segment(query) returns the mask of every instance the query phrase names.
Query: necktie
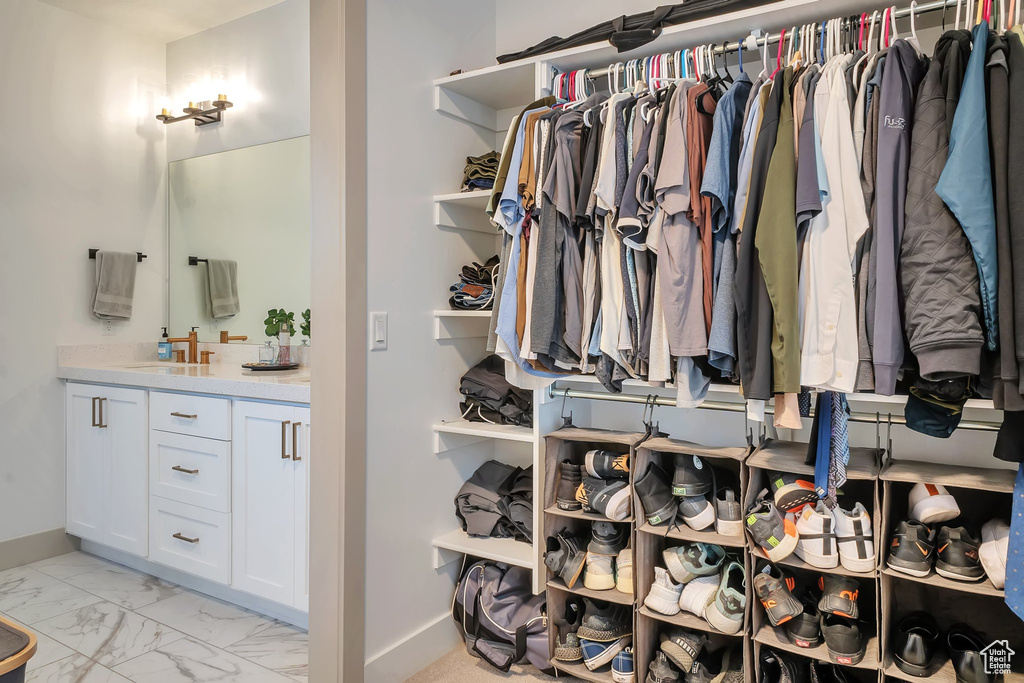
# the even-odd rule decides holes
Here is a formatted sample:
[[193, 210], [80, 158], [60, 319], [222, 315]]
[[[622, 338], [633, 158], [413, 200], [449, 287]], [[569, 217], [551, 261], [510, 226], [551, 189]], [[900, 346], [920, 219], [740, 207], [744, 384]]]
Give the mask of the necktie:
[[845, 394], [836, 393], [833, 397], [828, 482], [828, 495], [824, 502], [830, 508], [834, 508], [837, 503], [837, 489], [847, 481], [846, 469], [850, 455], [848, 433], [848, 423], [849, 413], [847, 400]]
[[834, 399], [834, 393], [826, 391], [819, 394], [815, 418], [815, 423], [817, 427], [815, 461], [815, 490], [819, 497], [824, 500], [827, 496], [828, 492], [830, 445], [832, 429], [832, 403]]
[[1024, 620], [1024, 572], [1020, 571], [1024, 566], [1024, 463], [1019, 468], [1015, 481], [1013, 496], [1007, 559], [1006, 563], [1007, 571], [1005, 585], [1005, 602], [1018, 617]]

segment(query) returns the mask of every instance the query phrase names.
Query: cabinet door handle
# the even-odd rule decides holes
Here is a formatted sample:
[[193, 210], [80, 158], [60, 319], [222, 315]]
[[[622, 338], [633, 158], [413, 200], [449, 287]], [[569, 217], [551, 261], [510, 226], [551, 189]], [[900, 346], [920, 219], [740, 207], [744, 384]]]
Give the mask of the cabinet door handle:
[[175, 417], [187, 419], [197, 419], [198, 415], [196, 414], [187, 414], [175, 411], [170, 413], [170, 415]]
[[281, 426], [281, 459], [291, 459], [287, 452], [287, 426], [292, 423], [289, 421], [282, 421]]
[[103, 410], [104, 402], [108, 399], [100, 397], [98, 401], [99, 409], [98, 427], [103, 428], [109, 427], [104, 421]]
[[291, 457], [293, 461], [301, 461], [302, 457], [298, 455], [298, 428], [303, 424], [300, 422], [296, 422], [292, 424], [292, 455]]
[[99, 400], [99, 397], [92, 397], [91, 402], [91, 426], [95, 427], [99, 427], [101, 426], [97, 420], [97, 404]]
[[180, 472], [191, 475], [197, 475], [200, 471], [197, 469], [190, 469], [184, 468], [180, 466], [174, 466], [170, 469]]
[[185, 536], [180, 533], [175, 533], [171, 536], [174, 538], [191, 544], [199, 543], [199, 537], [194, 538], [190, 538]]

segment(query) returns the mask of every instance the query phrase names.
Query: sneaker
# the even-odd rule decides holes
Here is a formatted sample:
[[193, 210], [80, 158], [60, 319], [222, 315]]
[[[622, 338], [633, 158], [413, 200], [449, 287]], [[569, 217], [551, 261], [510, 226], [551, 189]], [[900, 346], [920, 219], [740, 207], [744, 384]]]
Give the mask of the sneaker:
[[822, 611], [820, 626], [828, 652], [830, 661], [834, 663], [849, 666], [858, 664], [864, 657], [866, 645], [865, 639], [857, 621], [844, 617]]
[[583, 659], [583, 652], [577, 632], [570, 632], [563, 635], [560, 634], [554, 648], [554, 660], [570, 663], [578, 662]]
[[1008, 548], [1009, 525], [1003, 520], [996, 519], [986, 522], [982, 527], [982, 541], [979, 551], [979, 555], [983, 569], [990, 580], [997, 589], [1003, 589], [1005, 584], [1006, 564]]
[[614, 557], [588, 552], [586, 558], [586, 571], [584, 575], [584, 587], [593, 590], [612, 590], [615, 586]]
[[950, 520], [960, 515], [960, 509], [953, 496], [949, 494], [944, 486], [922, 483], [918, 483], [911, 490], [909, 496], [909, 503], [910, 517], [928, 525]]
[[743, 521], [742, 508], [733, 489], [723, 487], [718, 490], [715, 497], [715, 525], [717, 533], [727, 536], [743, 536]]
[[679, 683], [681, 680], [680, 672], [670, 663], [664, 652], [657, 651], [650, 664], [646, 683]]
[[979, 543], [964, 527], [951, 528], [943, 525], [938, 533], [936, 542], [938, 546], [936, 565], [936, 573], [945, 578], [962, 581], [977, 581], [983, 579], [985, 574], [980, 562]]
[[720, 573], [696, 578], [684, 585], [679, 600], [680, 609], [688, 612], [705, 619], [705, 611], [709, 603], [713, 600], [721, 582]]
[[711, 683], [744, 683], [745, 679], [742, 647], [738, 646], [731, 646], [722, 655], [719, 673], [711, 678]]
[[674, 616], [680, 612], [679, 602], [682, 589], [682, 585], [674, 583], [666, 569], [659, 567], [655, 567], [655, 579], [644, 602], [647, 607], [654, 611], [667, 616]]
[[693, 529], [698, 531], [706, 529], [715, 523], [715, 508], [705, 496], [693, 496], [682, 498], [679, 503], [678, 509], [685, 523]]
[[769, 620], [773, 626], [779, 626], [800, 615], [804, 608], [791, 592], [795, 586], [795, 580], [791, 577], [785, 577], [779, 568], [769, 564], [766, 571], [759, 572], [754, 576], [753, 585], [755, 595], [764, 608]]
[[718, 574], [725, 559], [725, 550], [720, 546], [712, 544], [694, 542], [696, 543], [684, 543], [681, 547], [668, 548], [663, 551], [662, 556], [666, 567], [676, 581], [685, 584], [697, 577]]
[[830, 510], [819, 500], [816, 504], [803, 506], [796, 519], [795, 525], [799, 536], [795, 551], [796, 556], [811, 566], [824, 569], [836, 568], [839, 564], [834, 519]]
[[558, 509], [569, 511], [579, 510], [582, 506], [576, 499], [576, 491], [583, 480], [580, 466], [574, 464], [569, 460], [564, 460], [559, 466], [559, 479], [556, 491], [556, 505]]
[[749, 509], [745, 520], [746, 527], [752, 538], [764, 551], [771, 562], [776, 563], [784, 559], [794, 552], [798, 541], [798, 532], [794, 523], [790, 520], [782, 517], [772, 501], [762, 496]]
[[651, 463], [645, 473], [640, 479], [636, 480], [634, 485], [649, 524], [656, 526], [671, 523], [675, 518], [677, 507], [677, 502], [671, 494], [668, 476], [663, 469], [655, 463]]
[[813, 482], [803, 479], [796, 475], [788, 473], [770, 473], [769, 478], [769, 483], [776, 508], [784, 512], [788, 512], [808, 503], [813, 503], [819, 500]]
[[896, 571], [917, 577], [924, 577], [930, 574], [934, 558], [934, 544], [931, 530], [921, 522], [910, 520], [899, 522], [893, 537], [886, 562], [887, 566]]
[[714, 627], [725, 634], [736, 634], [742, 630], [746, 600], [746, 573], [743, 565], [733, 560], [724, 568], [721, 582], [713, 600], [707, 604], [704, 615], [706, 620]]
[[694, 660], [699, 656], [708, 641], [707, 636], [678, 628], [672, 628], [666, 632], [662, 632], [660, 636], [660, 650], [682, 671], [687, 672], [692, 668]]
[[846, 671], [844, 667], [829, 663], [821, 662], [811, 659], [809, 663], [810, 679], [810, 683], [852, 683], [851, 679], [846, 675]]
[[635, 679], [634, 676], [634, 661], [632, 648], [628, 647], [620, 652], [614, 657], [611, 670], [612, 678], [615, 683], [633, 683]]
[[576, 662], [582, 660], [583, 656], [577, 632], [583, 617], [585, 606], [582, 600], [576, 597], [570, 597], [565, 603], [564, 619], [555, 621], [556, 639], [554, 650], [554, 659], [565, 662]]
[[761, 683], [801, 683], [805, 680], [804, 673], [806, 665], [803, 659], [788, 653], [766, 647], [761, 649], [760, 662]]
[[839, 557], [842, 566], [850, 571], [861, 572], [869, 572], [873, 570], [875, 565], [875, 548], [873, 540], [873, 531], [870, 517], [864, 505], [858, 501], [850, 510], [837, 507], [833, 512]]
[[985, 661], [981, 654], [982, 650], [986, 648], [986, 641], [972, 628], [963, 624], [956, 624], [950, 628], [946, 638], [946, 644], [954, 670], [957, 682], [966, 683], [987, 683], [995, 678], [986, 673]]
[[587, 669], [593, 671], [606, 665], [610, 662], [621, 652], [632, 643], [632, 634], [609, 641], [594, 641], [584, 638], [580, 639], [584, 662]]
[[713, 473], [711, 467], [698, 456], [689, 454], [678, 454], [675, 459], [675, 470], [672, 485], [672, 495], [679, 497], [703, 496], [713, 490]]
[[585, 612], [582, 623], [578, 630], [578, 634], [581, 640], [585, 639], [600, 642], [611, 642], [632, 634], [632, 611], [630, 607], [598, 600], [585, 599]]
[[894, 645], [893, 657], [895, 665], [902, 671], [913, 676], [922, 677], [929, 675], [939, 643], [940, 631], [934, 617], [925, 612], [914, 612], [900, 620], [893, 639]]
[[576, 492], [576, 500], [582, 504], [583, 510], [588, 512], [595, 511], [614, 521], [626, 521], [630, 515], [631, 488], [628, 483], [620, 480], [614, 480], [608, 481], [591, 477], [584, 477]]
[[588, 552], [604, 555], [615, 556], [628, 545], [629, 535], [625, 525], [618, 525], [605, 521], [592, 522], [591, 529], [592, 538], [588, 546]]
[[784, 629], [788, 640], [797, 647], [806, 648], [816, 648], [822, 643], [823, 639], [820, 629], [820, 612], [813, 600], [805, 600], [802, 604], [802, 609], [801, 613], [786, 621]]
[[850, 577], [835, 575], [824, 575], [819, 580], [819, 584], [822, 594], [818, 607], [821, 612], [857, 620], [859, 614], [857, 602], [859, 595], [859, 582]]
[[620, 551], [616, 559], [616, 590], [623, 593], [631, 595], [634, 595], [633, 575], [632, 560], [633, 554], [631, 548], [626, 548]]
[[588, 476], [604, 479], [629, 479], [629, 454], [622, 454], [605, 450], [591, 450], [586, 453], [584, 468]]
[[586, 554], [583, 548], [584, 538], [572, 536], [568, 529], [563, 529], [554, 536], [548, 538], [544, 560], [545, 564], [552, 573], [561, 578], [569, 589], [573, 588], [583, 570], [586, 558]]

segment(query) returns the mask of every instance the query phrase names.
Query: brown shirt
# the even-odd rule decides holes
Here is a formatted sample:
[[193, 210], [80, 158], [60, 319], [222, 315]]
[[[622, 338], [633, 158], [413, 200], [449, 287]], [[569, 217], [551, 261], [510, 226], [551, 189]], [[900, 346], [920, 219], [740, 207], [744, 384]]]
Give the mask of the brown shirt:
[[692, 220], [698, 229], [701, 246], [701, 259], [703, 274], [703, 303], [706, 331], [710, 333], [713, 303], [713, 235], [711, 221], [711, 199], [700, 194], [711, 136], [713, 129], [713, 118], [717, 105], [706, 84], [698, 83], [687, 92], [687, 125], [686, 136], [690, 186], [691, 211]]
[[523, 154], [519, 172], [519, 192], [523, 197], [522, 201], [524, 210], [527, 214], [535, 205], [535, 201], [537, 174], [534, 151], [534, 138], [540, 116], [547, 113], [547, 109], [532, 114], [527, 117], [524, 129], [524, 141]]

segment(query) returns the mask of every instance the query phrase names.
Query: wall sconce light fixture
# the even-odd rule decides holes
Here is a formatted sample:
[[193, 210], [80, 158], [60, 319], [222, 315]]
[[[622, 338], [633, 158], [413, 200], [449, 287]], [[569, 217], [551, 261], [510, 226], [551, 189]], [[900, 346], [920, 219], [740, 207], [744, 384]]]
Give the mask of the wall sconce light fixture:
[[[196, 126], [202, 126], [222, 121], [224, 111], [234, 105], [228, 100], [226, 94], [219, 94], [217, 99], [210, 103], [211, 108], [205, 109], [193, 102], [189, 102], [189, 107], [183, 108], [184, 116], [172, 117], [166, 107], [156, 118], [166, 124], [189, 120], [194, 120]], [[200, 101], [199, 105], [205, 104]]]

